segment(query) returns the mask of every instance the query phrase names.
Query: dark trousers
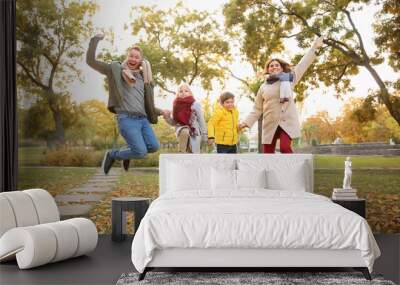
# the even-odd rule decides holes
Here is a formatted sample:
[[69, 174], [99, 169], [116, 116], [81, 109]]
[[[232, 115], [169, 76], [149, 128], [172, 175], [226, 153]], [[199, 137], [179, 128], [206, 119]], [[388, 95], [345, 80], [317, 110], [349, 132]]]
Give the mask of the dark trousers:
[[217, 153], [237, 153], [237, 149], [236, 145], [230, 145], [216, 144], [217, 148]]

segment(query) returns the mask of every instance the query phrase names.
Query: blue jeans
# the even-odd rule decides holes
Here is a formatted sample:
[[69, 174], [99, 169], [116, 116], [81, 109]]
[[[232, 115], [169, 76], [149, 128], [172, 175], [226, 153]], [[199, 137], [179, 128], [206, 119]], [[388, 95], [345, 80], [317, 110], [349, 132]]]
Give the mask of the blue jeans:
[[146, 117], [132, 116], [127, 115], [123, 114], [118, 114], [117, 116], [120, 133], [127, 143], [129, 148], [117, 149], [113, 149], [111, 152], [111, 157], [115, 159], [120, 160], [143, 158], [148, 154], [146, 153], [156, 152], [159, 148], [159, 142], [158, 142], [154, 132], [150, 125], [149, 121]]

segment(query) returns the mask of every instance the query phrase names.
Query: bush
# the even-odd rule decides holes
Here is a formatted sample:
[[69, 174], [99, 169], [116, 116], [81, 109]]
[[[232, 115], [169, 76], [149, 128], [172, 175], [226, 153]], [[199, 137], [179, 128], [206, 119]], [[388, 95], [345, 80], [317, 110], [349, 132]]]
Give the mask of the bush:
[[[86, 167], [100, 167], [104, 154], [105, 150], [94, 150], [93, 148], [77, 147], [65, 147], [54, 150], [47, 150], [47, 151], [44, 157], [41, 161], [41, 165], [48, 166], [63, 166]], [[170, 149], [161, 149], [163, 150], [148, 154], [146, 158], [142, 159], [135, 159], [131, 161], [131, 167], [158, 167], [160, 153], [172, 153], [175, 151]], [[121, 161], [115, 161], [114, 166], [121, 166]]]
[[158, 167], [159, 157], [160, 152], [158, 150], [157, 152], [148, 154], [146, 158], [142, 159], [135, 159], [131, 161], [131, 167]]
[[101, 139], [93, 139], [90, 144], [95, 150], [102, 150], [111, 149], [113, 146], [113, 142], [109, 141], [105, 141]]
[[91, 148], [79, 147], [65, 147], [54, 150], [48, 150], [45, 155], [41, 162], [42, 165], [53, 166], [72, 166], [83, 167], [81, 166], [90, 167], [97, 167], [101, 165], [102, 158], [104, 153], [101, 151], [95, 151]]
[[91, 139], [90, 145], [96, 150], [104, 150], [108, 149], [117, 148], [121, 147], [126, 146], [126, 142], [124, 140], [120, 135], [117, 140], [114, 143], [114, 141], [110, 139], [106, 139], [99, 137], [95, 137]]
[[18, 147], [46, 147], [46, 143], [45, 141], [30, 139], [23, 139], [19, 138], [18, 145]]

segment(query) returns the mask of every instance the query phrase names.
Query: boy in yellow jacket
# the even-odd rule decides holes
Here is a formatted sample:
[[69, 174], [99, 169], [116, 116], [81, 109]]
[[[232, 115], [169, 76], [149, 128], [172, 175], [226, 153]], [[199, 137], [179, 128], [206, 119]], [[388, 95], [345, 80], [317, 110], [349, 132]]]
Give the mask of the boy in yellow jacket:
[[239, 113], [237, 109], [234, 104], [234, 95], [230, 92], [224, 92], [220, 95], [219, 102], [221, 104], [216, 104], [213, 114], [208, 123], [208, 145], [212, 145], [215, 141], [217, 149], [217, 153], [237, 153], [237, 149], [236, 145], [238, 142], [238, 121]]

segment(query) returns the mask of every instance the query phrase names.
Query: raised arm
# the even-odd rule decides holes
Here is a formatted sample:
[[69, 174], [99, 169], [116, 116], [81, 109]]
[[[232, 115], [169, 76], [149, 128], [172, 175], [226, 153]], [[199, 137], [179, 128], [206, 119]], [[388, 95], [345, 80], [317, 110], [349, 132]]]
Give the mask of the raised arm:
[[91, 38], [89, 45], [86, 55], [86, 63], [91, 67], [97, 71], [105, 75], [107, 75], [108, 72], [110, 68], [109, 64], [103, 62], [96, 59], [96, 51], [98, 43], [98, 42], [104, 38], [104, 34], [98, 34]]
[[301, 59], [298, 64], [294, 67], [294, 73], [295, 77], [294, 78], [294, 85], [296, 85], [301, 79], [304, 74], [308, 68], [316, 58], [316, 51], [322, 46], [323, 40], [324, 39], [321, 35], [321, 37], [316, 38], [312, 46]]

